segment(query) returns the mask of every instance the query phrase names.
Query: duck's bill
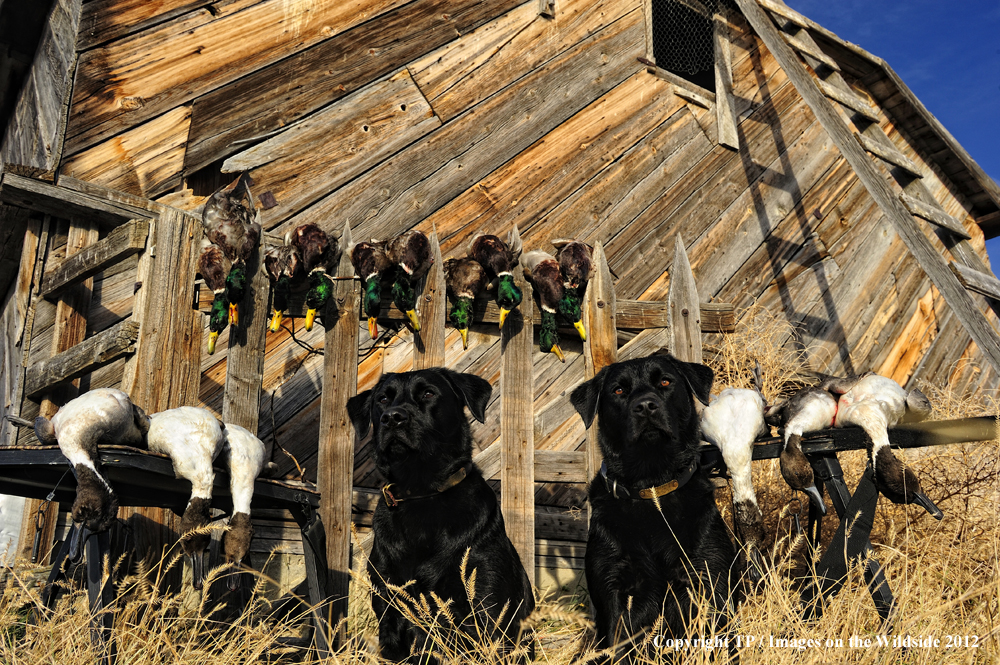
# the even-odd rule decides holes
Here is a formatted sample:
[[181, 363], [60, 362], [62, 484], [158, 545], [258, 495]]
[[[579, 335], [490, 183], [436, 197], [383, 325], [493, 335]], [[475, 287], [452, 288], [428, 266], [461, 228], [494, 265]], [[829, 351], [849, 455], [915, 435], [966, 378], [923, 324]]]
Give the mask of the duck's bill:
[[377, 319], [376, 317], [368, 317], [368, 328], [371, 339], [373, 340], [377, 339], [378, 334]]
[[758, 584], [763, 581], [766, 568], [763, 556], [757, 547], [753, 545], [748, 545], [747, 549], [748, 559], [748, 567], [747, 574], [754, 585]]
[[75, 527], [72, 531], [70, 542], [70, 548], [68, 554], [68, 559], [75, 563], [79, 561], [82, 555], [83, 547], [91, 532], [82, 522], [75, 524]]
[[468, 349], [468, 328], [463, 328], [458, 330], [459, 331], [463, 341], [463, 349]]
[[581, 340], [585, 342], [587, 338], [587, 334], [582, 322], [583, 321], [577, 321], [573, 324], [577, 331]]
[[410, 309], [405, 312], [405, 313], [414, 332], [420, 332], [420, 326], [419, 319], [415, 310]]
[[919, 492], [914, 492], [914, 501], [918, 504], [926, 509], [936, 520], [943, 520], [943, 513], [926, 494]]
[[209, 333], [208, 347], [208, 351], [209, 355], [214, 354], [216, 347], [217, 340], [219, 336], [219, 333], [214, 331]]
[[499, 322], [499, 326], [502, 330], [505, 320], [507, 317], [511, 310], [503, 308], [500, 308]]
[[237, 303], [231, 303], [229, 309], [229, 324], [236, 326], [239, 324], [238, 307]]
[[312, 327], [313, 327], [315, 318], [317, 311], [316, 309], [308, 309], [306, 313], [304, 326], [307, 331], [311, 331]]
[[826, 507], [821, 494], [815, 484], [814, 484], [802, 489], [807, 495], [812, 504], [819, 510], [820, 514], [825, 516], [827, 511]]
[[202, 552], [198, 552], [189, 557], [192, 565], [192, 585], [195, 590], [202, 590], [204, 582], [204, 558]]
[[276, 309], [275, 308], [272, 312], [270, 327], [270, 332], [276, 332], [280, 329], [283, 316], [282, 312]]
[[559, 360], [564, 363], [566, 362], [564, 354], [562, 350], [559, 345], [552, 345], [551, 352], [556, 355]]
[[240, 568], [238, 562], [231, 565], [231, 570], [227, 577], [227, 586], [230, 592], [234, 592], [238, 590], [240, 586]]

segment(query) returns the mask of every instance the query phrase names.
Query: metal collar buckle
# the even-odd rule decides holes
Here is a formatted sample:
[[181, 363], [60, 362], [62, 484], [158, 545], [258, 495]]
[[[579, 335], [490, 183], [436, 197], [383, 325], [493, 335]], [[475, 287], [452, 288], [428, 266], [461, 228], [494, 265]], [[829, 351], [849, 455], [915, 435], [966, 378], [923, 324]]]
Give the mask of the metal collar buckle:
[[398, 501], [392, 493], [390, 489], [392, 487], [392, 483], [382, 486], [382, 493], [388, 507], [392, 508], [397, 507]]

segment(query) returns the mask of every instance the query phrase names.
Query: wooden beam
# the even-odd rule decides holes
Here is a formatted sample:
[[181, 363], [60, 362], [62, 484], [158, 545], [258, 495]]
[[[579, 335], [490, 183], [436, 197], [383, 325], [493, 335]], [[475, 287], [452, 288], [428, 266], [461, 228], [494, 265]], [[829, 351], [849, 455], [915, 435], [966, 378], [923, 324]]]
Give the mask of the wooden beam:
[[715, 55], [716, 111], [719, 144], [737, 150], [739, 149], [739, 138], [737, 129], [738, 121], [735, 98], [733, 90], [732, 56], [731, 52], [729, 27], [724, 14], [713, 17], [713, 35]]
[[64, 261], [45, 276], [39, 291], [40, 296], [49, 297], [59, 290], [73, 283], [93, 276], [110, 266], [144, 249], [149, 230], [149, 220], [135, 220], [114, 229], [108, 236]]
[[676, 94], [684, 99], [709, 110], [716, 101], [716, 94], [656, 65], [653, 61], [638, 57], [640, 63], [646, 65], [649, 72], [662, 79], [672, 84]]
[[500, 381], [501, 393], [500, 477], [501, 483], [501, 506], [507, 533], [519, 555], [530, 580], [534, 583], [534, 471], [533, 366], [532, 359], [534, 332], [532, 317], [534, 304], [531, 286], [524, 278], [521, 270], [514, 270], [515, 284], [521, 288], [523, 295], [522, 303], [509, 314], [501, 331], [502, 360]]
[[957, 236], [964, 239], [971, 239], [960, 221], [948, 214], [936, 204], [930, 205], [904, 192], [899, 197], [904, 206], [914, 215], [946, 229]]
[[[245, 292], [243, 301], [239, 303], [239, 325], [230, 328], [228, 353], [226, 363], [225, 391], [222, 412], [223, 422], [241, 426], [256, 434], [258, 430], [260, 409], [260, 395], [263, 377], [270, 283], [263, 266], [264, 243], [260, 243], [258, 250], [246, 265], [250, 279], [250, 287]], [[324, 325], [328, 320], [328, 316], [323, 314]]]
[[[616, 362], [618, 358], [617, 335], [615, 320], [617, 305], [615, 292], [603, 245], [599, 240], [594, 246], [593, 256], [594, 274], [588, 285], [584, 303], [583, 318], [586, 323], [587, 339], [584, 345], [585, 369], [585, 378], [589, 380], [595, 376], [605, 367]], [[598, 424], [595, 420], [587, 431], [587, 468], [586, 477], [591, 480], [599, 471], [602, 461], [602, 455], [597, 435]]]
[[957, 280], [942, 257], [935, 249], [864, 152], [852, 133], [830, 105], [804, 67], [754, 0], [736, 0], [745, 17], [760, 37], [852, 167], [885, 216], [963, 324], [993, 368], [1000, 371], [1000, 345], [996, 333], [979, 310], [972, 298]]
[[675, 251], [671, 270], [667, 304], [667, 309], [670, 320], [670, 337], [669, 350], [677, 358], [685, 362], [702, 363], [701, 325], [698, 318], [700, 300], [694, 278], [682, 238], [679, 234], [675, 239]]
[[50, 358], [36, 362], [27, 370], [25, 382], [25, 395], [33, 397], [60, 382], [80, 377], [126, 354], [134, 351], [138, 333], [138, 324], [130, 320], [124, 320], [104, 331]]
[[898, 167], [902, 168], [913, 175], [919, 177], [923, 177], [920, 167], [914, 162], [893, 147], [886, 145], [881, 145], [867, 136], [859, 134], [855, 134], [856, 139], [863, 149], [886, 162]]
[[413, 356], [413, 370], [445, 366], [446, 312], [447, 308], [446, 287], [443, 270], [443, 261], [437, 233], [433, 232], [429, 236], [434, 262], [424, 279], [417, 303], [421, 330], [415, 334]]
[[790, 46], [801, 53], [812, 57], [834, 71], [840, 72], [840, 66], [827, 54], [818, 48], [794, 36], [787, 36], [786, 39]]
[[585, 451], [537, 450], [535, 454], [534, 466], [535, 482], [544, 482], [588, 483], [589, 479], [587, 475], [587, 456]]
[[[319, 511], [325, 528], [329, 588], [325, 591], [331, 602], [329, 614], [331, 626], [336, 626], [341, 619], [347, 617], [350, 566], [352, 490], [354, 470], [354, 434], [346, 408], [346, 397], [357, 394], [358, 362], [359, 302], [360, 295], [359, 282], [345, 279], [334, 282], [333, 299], [337, 314], [330, 314], [331, 322], [323, 321], [326, 328], [318, 448], [317, 486], [323, 498]], [[355, 273], [346, 252], [341, 257], [336, 273], [337, 277], [349, 277]]]
[[106, 227], [115, 227], [137, 218], [134, 211], [123, 208], [93, 196], [41, 181], [5, 172], [0, 180], [0, 202], [33, 210], [63, 218], [69, 217], [92, 220]]
[[969, 289], [993, 299], [1000, 300], [1000, 281], [994, 275], [986, 273], [952, 262], [948, 265], [958, 278], [962, 285]]
[[866, 101], [855, 94], [847, 93], [828, 83], [817, 79], [817, 83], [825, 96], [837, 102], [855, 112], [871, 122], [879, 122], [880, 119], [876, 110]]

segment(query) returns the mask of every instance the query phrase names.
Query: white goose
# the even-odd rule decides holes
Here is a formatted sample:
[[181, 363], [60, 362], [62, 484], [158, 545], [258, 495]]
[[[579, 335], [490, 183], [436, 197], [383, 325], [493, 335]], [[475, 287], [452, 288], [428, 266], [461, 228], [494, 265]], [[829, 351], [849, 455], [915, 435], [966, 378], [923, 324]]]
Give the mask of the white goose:
[[805, 492], [813, 504], [825, 515], [826, 509], [822, 494], [816, 486], [814, 473], [810, 463], [801, 449], [802, 434], [832, 427], [837, 410], [837, 399], [822, 387], [808, 387], [799, 391], [784, 403], [769, 408], [766, 414], [767, 420], [773, 424], [783, 425], [785, 443], [779, 459], [781, 473], [785, 481], [792, 489]]
[[187, 536], [190, 531], [206, 526], [210, 521], [210, 509], [214, 479], [213, 462], [224, 446], [223, 424], [207, 409], [185, 406], [153, 414], [150, 418], [150, 424], [147, 439], [150, 450], [169, 455], [172, 461], [175, 475], [192, 482], [192, 493], [181, 520], [182, 550], [191, 559], [193, 574], [193, 587], [201, 590], [204, 577], [204, 564], [203, 555], [211, 539], [210, 535], [205, 533]]

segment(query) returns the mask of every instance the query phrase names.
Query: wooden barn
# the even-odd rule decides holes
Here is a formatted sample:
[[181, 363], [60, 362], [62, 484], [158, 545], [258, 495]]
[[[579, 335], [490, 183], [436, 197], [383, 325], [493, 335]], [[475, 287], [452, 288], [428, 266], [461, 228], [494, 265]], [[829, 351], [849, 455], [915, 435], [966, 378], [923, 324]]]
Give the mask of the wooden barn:
[[[700, 329], [686, 349], [730, 329], [753, 302], [783, 316], [799, 331], [787, 342], [804, 348], [814, 369], [831, 373], [875, 370], [904, 384], [922, 381], [992, 390], [1000, 381], [1000, 284], [989, 269], [983, 239], [1000, 233], [1000, 190], [883, 61], [773, 0], [0, 0], [0, 126], [4, 126], [0, 212], [3, 359], [0, 382], [5, 411], [26, 418], [50, 414], [77, 391], [119, 386], [149, 413], [182, 404], [200, 405], [259, 434], [285, 478], [319, 485], [334, 592], [345, 590], [352, 523], [363, 544], [382, 481], [345, 415], [344, 401], [385, 373], [438, 364], [483, 376], [495, 386], [485, 423], [473, 425], [478, 464], [497, 482], [511, 536], [539, 586], [570, 585], [581, 569], [586, 533], [585, 484], [600, 460], [568, 398], [571, 389], [607, 362], [681, 344], [683, 330]], [[357, 281], [335, 281], [336, 301], [308, 333], [297, 311], [278, 332], [266, 332], [269, 286], [262, 270], [254, 276], [240, 326], [223, 332], [214, 355], [206, 352], [211, 293], [195, 275], [205, 197], [244, 171], [251, 175], [269, 245], [300, 224], [314, 221], [336, 238], [348, 224], [355, 239], [387, 238], [413, 228], [435, 234], [440, 257], [422, 288], [420, 334], [411, 333], [398, 310], [384, 306], [379, 339], [372, 341], [359, 314]], [[594, 245], [599, 261], [587, 297], [588, 342], [563, 333], [566, 363], [537, 349], [530, 298], [522, 304], [523, 324], [499, 331], [495, 307], [483, 300], [465, 350], [459, 332], [447, 326], [441, 260], [461, 255], [479, 230], [505, 236], [516, 224], [525, 248], [552, 250], [551, 239], [573, 237]], [[254, 552], [302, 553], [289, 516], [275, 510], [258, 516]], [[122, 509], [121, 515], [144, 525], [136, 541], [156, 546], [176, 537], [177, 518], [162, 509]], [[18, 549], [31, 554], [39, 502], [27, 502]], [[64, 521], [54, 505], [45, 507], [42, 560]], [[31, 446], [34, 434], [2, 422], [2, 446]], [[288, 586], [301, 581], [288, 562]]]

